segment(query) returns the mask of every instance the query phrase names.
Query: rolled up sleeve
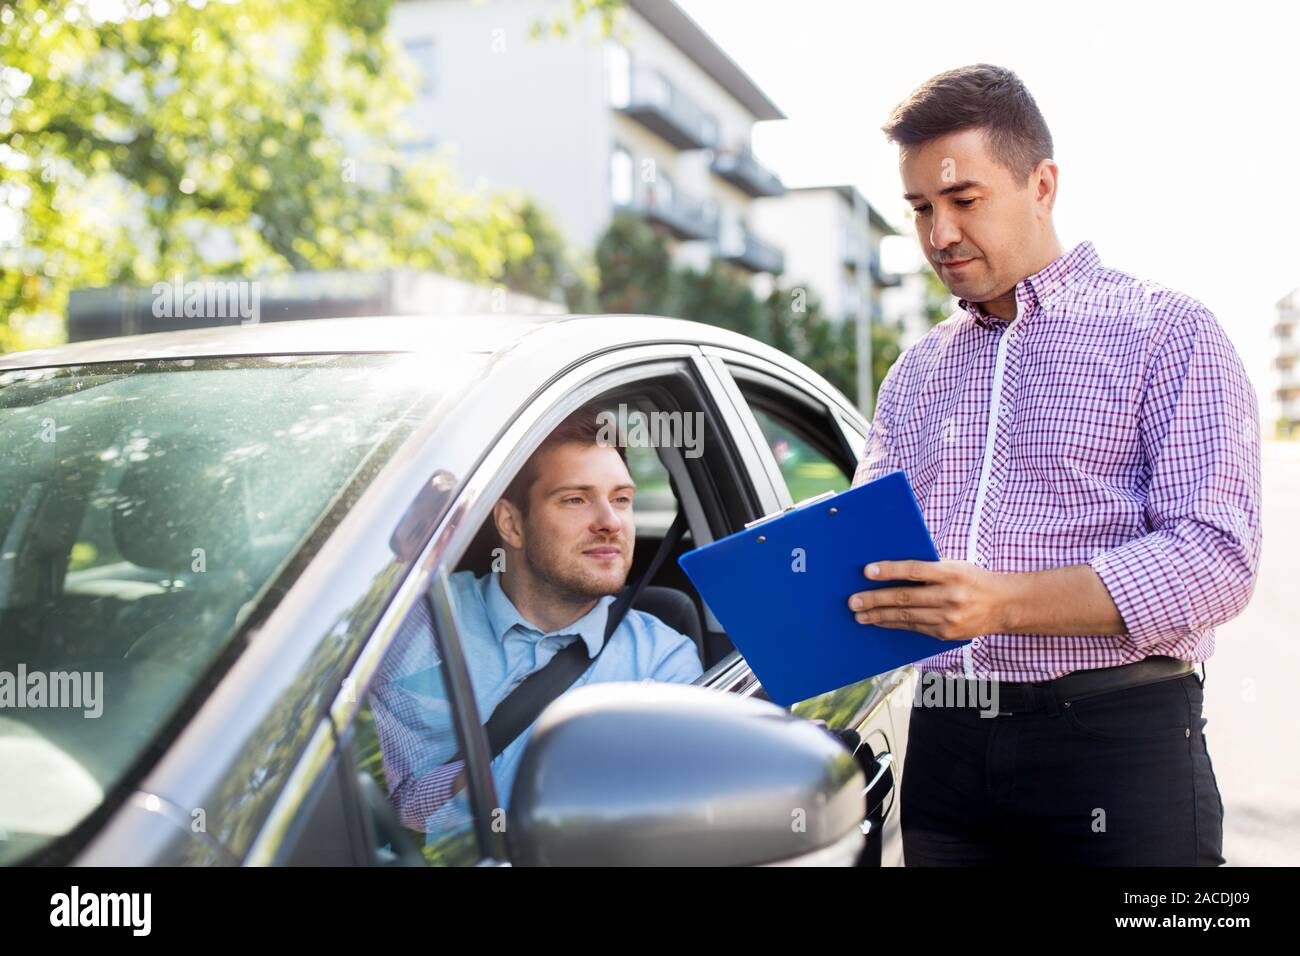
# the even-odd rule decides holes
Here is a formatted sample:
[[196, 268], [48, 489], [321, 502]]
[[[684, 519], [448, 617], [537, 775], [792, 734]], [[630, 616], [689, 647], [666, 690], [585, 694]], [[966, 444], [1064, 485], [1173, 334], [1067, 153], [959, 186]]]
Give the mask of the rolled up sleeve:
[[1141, 439], [1150, 474], [1144, 513], [1149, 532], [1118, 547], [1101, 552], [1089, 562], [1107, 588], [1130, 635], [1140, 648], [1180, 638], [1229, 621], [1244, 609], [1253, 593], [1261, 551], [1261, 453], [1258, 400], [1240, 358], [1212, 312], [1199, 305], [1174, 313], [1150, 363], [1140, 410]]

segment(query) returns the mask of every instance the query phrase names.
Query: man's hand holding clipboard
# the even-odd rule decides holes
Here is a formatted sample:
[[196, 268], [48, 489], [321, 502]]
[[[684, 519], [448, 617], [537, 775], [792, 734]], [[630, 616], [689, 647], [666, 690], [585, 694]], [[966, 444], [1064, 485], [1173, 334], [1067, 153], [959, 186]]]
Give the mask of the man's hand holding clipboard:
[[848, 604], [858, 623], [920, 632], [945, 641], [967, 640], [986, 634], [1007, 631], [1010, 626], [1004, 615], [1011, 604], [1007, 590], [1007, 577], [962, 560], [917, 561], [874, 561], [862, 570], [869, 580], [885, 582], [906, 581], [914, 584], [856, 592], [849, 597]]
[[[984, 630], [972, 630], [989, 608], [989, 585], [985, 578], [958, 569], [964, 562], [941, 562], [905, 474], [900, 470], [838, 494], [818, 497], [756, 521], [740, 531], [681, 556], [678, 562], [755, 673], [771, 700], [785, 706], [937, 654]], [[867, 609], [888, 620], [860, 623], [848, 603], [854, 597], [871, 601], [885, 599]], [[865, 578], [865, 567], [879, 563], [886, 575], [908, 573], [916, 578]], [[923, 616], [907, 624], [902, 611], [925, 608]], [[920, 603], [903, 604], [913, 596], [899, 597], [907, 590], [925, 593]], [[934, 568], [942, 568], [942, 579], [934, 577]]]

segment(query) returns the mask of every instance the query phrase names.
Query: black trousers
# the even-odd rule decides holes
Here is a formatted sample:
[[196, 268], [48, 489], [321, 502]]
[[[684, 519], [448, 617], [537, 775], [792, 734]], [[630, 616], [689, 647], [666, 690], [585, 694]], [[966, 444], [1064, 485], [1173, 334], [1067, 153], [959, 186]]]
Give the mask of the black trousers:
[[1066, 702], [1044, 692], [1041, 707], [988, 718], [975, 706], [913, 706], [901, 784], [901, 821], [906, 866], [1024, 864], [1126, 866], [1221, 866], [1223, 808], [1203, 732], [1203, 680], [1194, 672], [1182, 677]]

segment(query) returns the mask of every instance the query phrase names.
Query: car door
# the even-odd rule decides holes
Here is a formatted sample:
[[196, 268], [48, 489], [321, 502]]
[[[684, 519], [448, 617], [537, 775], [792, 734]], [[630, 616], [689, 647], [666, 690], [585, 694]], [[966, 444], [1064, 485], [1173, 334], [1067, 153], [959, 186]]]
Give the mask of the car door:
[[[331, 711], [340, 749], [346, 763], [341, 775], [354, 791], [349, 802], [365, 816], [353, 829], [365, 844], [361, 854], [378, 863], [491, 864], [509, 861], [505, 814], [492, 775], [483, 714], [476, 703], [472, 678], [466, 667], [449, 577], [471, 551], [493, 503], [541, 440], [571, 411], [595, 398], [653, 393], [705, 417], [709, 438], [697, 460], [683, 454], [669, 455], [669, 467], [696, 540], [725, 533], [776, 504], [776, 490], [770, 484], [749, 479], [762, 468], [757, 450], [747, 437], [732, 446], [733, 435], [745, 435], [732, 402], [715, 403], [712, 366], [702, 362], [696, 346], [682, 345], [625, 348], [578, 365], [521, 410], [461, 489], [411, 574], [363, 651]], [[453, 809], [444, 786], [430, 802], [407, 806], [398, 793], [412, 763], [401, 755], [417, 749], [422, 753], [416, 775], [441, 773], [459, 750], [465, 779]]]
[[[825, 492], [848, 490], [865, 438], [866, 425], [846, 401], [791, 370], [761, 358], [732, 350], [706, 348], [707, 360], [712, 363], [722, 388], [737, 407], [738, 418], [763, 460], [763, 478], [775, 484], [781, 508]], [[898, 828], [897, 782], [901, 780], [901, 746], [896, 717], [908, 718], [907, 703], [914, 678], [910, 667], [843, 687], [793, 705], [792, 712], [807, 719], [823, 719], [830, 727], [856, 730], [862, 744], [857, 754], [868, 779], [868, 849], [863, 862], [901, 864], [901, 835]], [[731, 673], [729, 680], [742, 681], [739, 673]]]

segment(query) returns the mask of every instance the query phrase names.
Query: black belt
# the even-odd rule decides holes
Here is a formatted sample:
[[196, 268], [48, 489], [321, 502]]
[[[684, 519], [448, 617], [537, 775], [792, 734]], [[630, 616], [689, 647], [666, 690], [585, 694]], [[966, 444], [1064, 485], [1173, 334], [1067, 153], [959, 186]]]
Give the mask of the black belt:
[[980, 693], [976, 686], [996, 684], [998, 717], [1046, 709], [1053, 712], [1069, 702], [1111, 692], [1183, 677], [1195, 671], [1193, 662], [1165, 656], [1153, 655], [1140, 661], [1113, 667], [1076, 671], [1048, 681], [1020, 682], [956, 679], [967, 684], [965, 701], [988, 700], [992, 687]]

